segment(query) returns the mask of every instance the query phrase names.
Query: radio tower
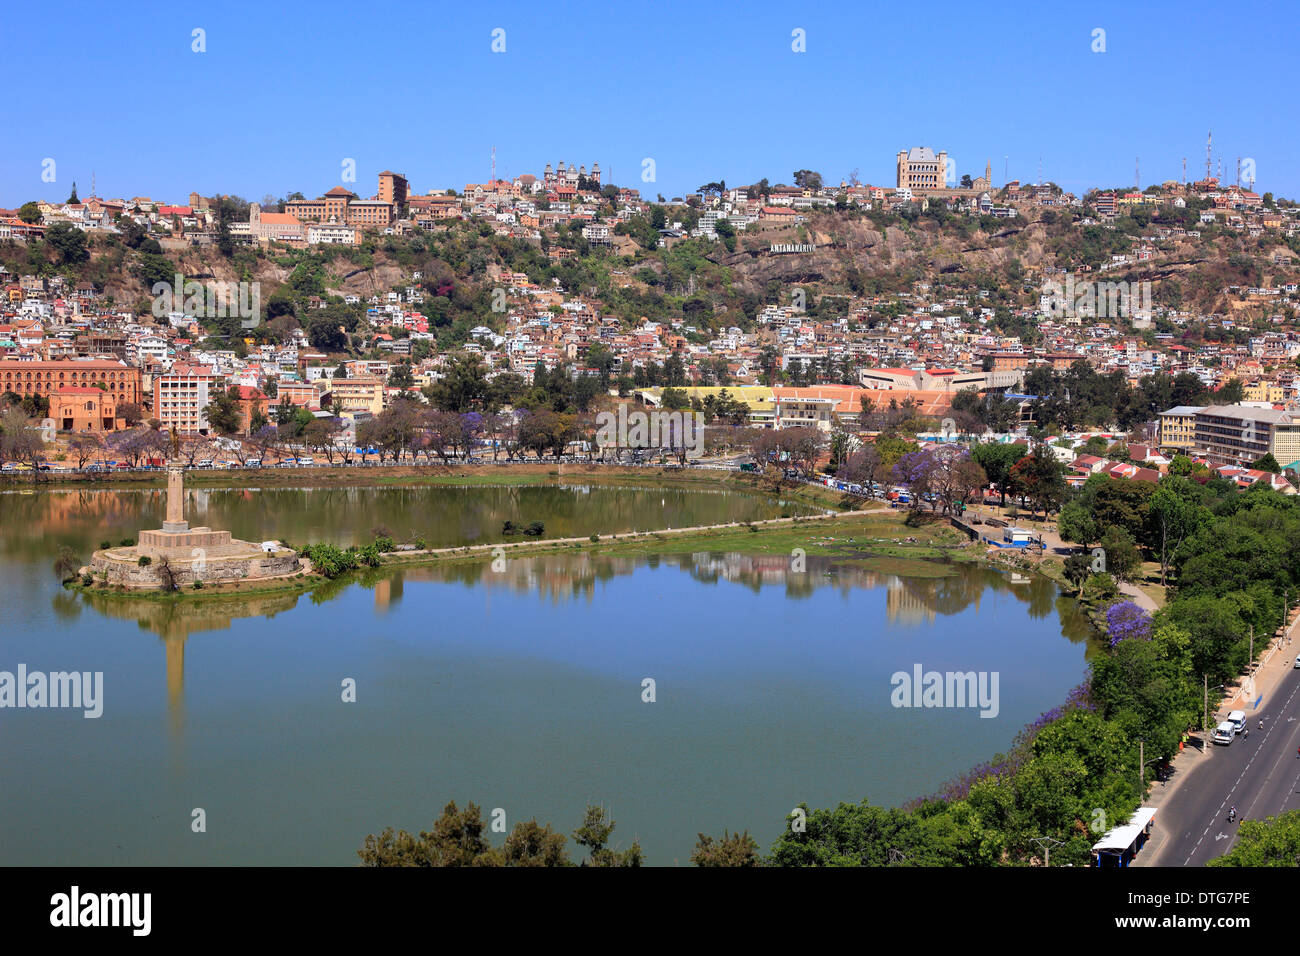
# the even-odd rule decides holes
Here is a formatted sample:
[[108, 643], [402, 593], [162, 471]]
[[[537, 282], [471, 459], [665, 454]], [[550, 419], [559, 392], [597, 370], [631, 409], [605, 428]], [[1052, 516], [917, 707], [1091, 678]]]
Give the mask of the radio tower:
[[1209, 180], [1212, 176], [1212, 131], [1207, 132], [1206, 161], [1206, 179]]
[[496, 149], [494, 145], [491, 149], [491, 176], [490, 183], [495, 183], [496, 179], [495, 166], [495, 155]]

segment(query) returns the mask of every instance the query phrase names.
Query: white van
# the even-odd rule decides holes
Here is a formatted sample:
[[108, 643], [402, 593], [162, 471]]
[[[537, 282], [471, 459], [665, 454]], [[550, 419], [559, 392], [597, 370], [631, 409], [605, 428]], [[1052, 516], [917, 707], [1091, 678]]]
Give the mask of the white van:
[[1226, 722], [1231, 723], [1236, 734], [1240, 734], [1245, 726], [1246, 716], [1244, 710], [1234, 710], [1227, 715]]
[[1214, 743], [1219, 744], [1230, 745], [1236, 734], [1236, 728], [1232, 722], [1225, 720], [1218, 725], [1213, 734], [1212, 739]]

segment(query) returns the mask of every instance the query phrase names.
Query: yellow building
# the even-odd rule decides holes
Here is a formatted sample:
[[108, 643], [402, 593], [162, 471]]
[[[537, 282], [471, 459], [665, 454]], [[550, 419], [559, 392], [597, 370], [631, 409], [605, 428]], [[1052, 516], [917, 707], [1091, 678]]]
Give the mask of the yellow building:
[[336, 415], [354, 416], [358, 412], [376, 415], [382, 413], [384, 400], [384, 380], [377, 378], [336, 378], [332, 380], [328, 390], [331, 400], [331, 407]]
[[1243, 401], [1250, 402], [1257, 402], [1280, 403], [1287, 401], [1289, 397], [1287, 393], [1295, 390], [1265, 380], [1261, 380], [1247, 384], [1243, 388]]
[[1194, 443], [1196, 415], [1204, 409], [1202, 407], [1188, 406], [1177, 406], [1159, 414], [1159, 448], [1177, 451], [1190, 451]]

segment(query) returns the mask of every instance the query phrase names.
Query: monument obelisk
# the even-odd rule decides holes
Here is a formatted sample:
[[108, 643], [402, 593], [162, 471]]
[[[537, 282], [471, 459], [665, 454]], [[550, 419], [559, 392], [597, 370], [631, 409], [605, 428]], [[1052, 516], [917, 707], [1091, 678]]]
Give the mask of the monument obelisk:
[[184, 518], [183, 465], [179, 460], [179, 437], [174, 424], [171, 431], [171, 453], [167, 462], [168, 481], [165, 517], [162, 531], [174, 533], [189, 531], [188, 523]]

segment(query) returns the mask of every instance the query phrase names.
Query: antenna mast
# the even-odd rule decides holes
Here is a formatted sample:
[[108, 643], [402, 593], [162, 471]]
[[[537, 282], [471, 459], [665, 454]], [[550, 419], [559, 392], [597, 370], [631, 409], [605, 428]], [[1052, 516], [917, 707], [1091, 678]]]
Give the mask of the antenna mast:
[[495, 146], [491, 146], [491, 177], [490, 182], [494, 184], [496, 180], [496, 160], [495, 158], [496, 150]]
[[1212, 131], [1207, 132], [1206, 159], [1206, 179], [1209, 180], [1212, 176]]

